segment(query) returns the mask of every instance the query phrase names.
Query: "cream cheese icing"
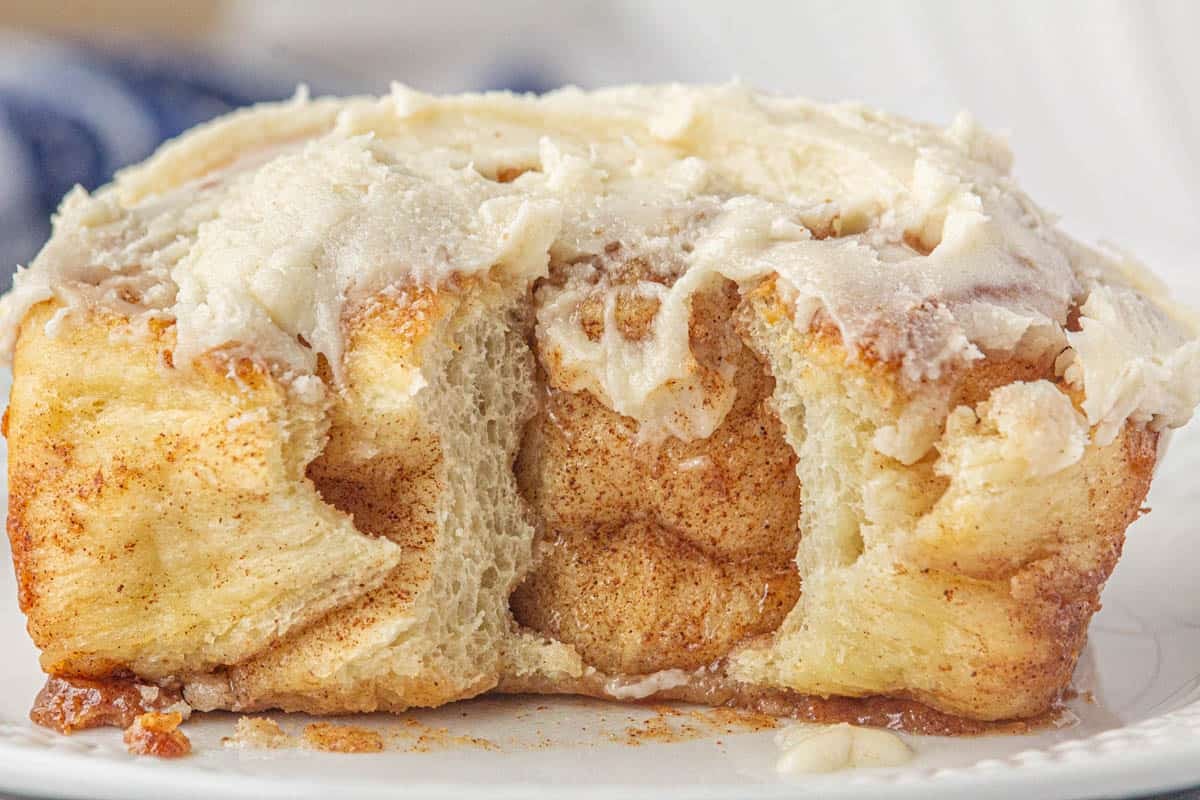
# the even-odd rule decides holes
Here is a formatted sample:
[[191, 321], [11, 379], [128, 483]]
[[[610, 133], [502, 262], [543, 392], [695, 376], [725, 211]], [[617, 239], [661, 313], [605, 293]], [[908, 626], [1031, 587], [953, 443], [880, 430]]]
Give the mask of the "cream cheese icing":
[[660, 692], [688, 684], [694, 675], [679, 669], [668, 669], [652, 673], [633, 681], [629, 681], [618, 678], [611, 678], [604, 684], [604, 692], [615, 699], [624, 700], [632, 699], [641, 700]]
[[[1058, 349], [1066, 380], [1084, 390], [1086, 422], [1109, 439], [1127, 417], [1165, 427], [1183, 424], [1200, 396], [1200, 356], [1192, 331], [1115, 261], [1071, 241], [1011, 182], [1009, 149], [963, 114], [945, 131], [851, 105], [822, 105], [729, 87], [627, 87], [594, 92], [566, 89], [540, 97], [496, 93], [435, 97], [397, 86], [385, 97], [311, 100], [302, 91], [292, 101], [239, 112], [192, 131], [91, 196], [78, 188], [63, 201], [50, 242], [0, 303], [0, 350], [10, 356], [16, 328], [29, 306], [54, 297], [65, 304], [56, 325], [84, 306], [107, 306], [141, 321], [158, 317], [177, 321], [178, 365], [214, 347], [241, 346], [290, 375], [310, 376], [322, 354], [339, 373], [344, 315], [353, 304], [387, 287], [487, 276], [522, 292], [555, 269], [556, 280], [538, 282], [535, 330], [556, 388], [589, 390], [613, 409], [640, 421], [644, 435], [706, 436], [719, 425], [734, 398], [733, 365], [701, 366], [689, 349], [688, 324], [692, 295], [726, 278], [747, 287], [774, 273], [802, 328], [821, 310], [851, 348], [897, 364], [913, 386], [990, 353]], [[628, 341], [612, 323], [617, 291], [635, 293], [658, 305], [648, 337]], [[654, 273], [631, 286], [612, 286], [603, 262], [615, 253], [652, 264]], [[916, 421], [912, 431], [884, 434], [876, 446], [912, 461], [932, 442]], [[583, 334], [577, 313], [584, 296], [604, 292], [604, 330], [597, 340]], [[1080, 329], [1068, 331], [1068, 316], [1078, 308]]]
[[940, 474], [954, 477], [980, 490], [993, 483], [1002, 483], [1023, 478], [1048, 476], [1077, 463], [1084, 454], [1088, 441], [1088, 424], [1067, 396], [1049, 381], [1017, 382], [996, 388], [975, 411], [963, 405], [951, 412], [946, 424], [946, 440], [938, 446], [942, 452], [936, 468]]
[[794, 725], [779, 732], [774, 739], [781, 752], [776, 764], [776, 771], [782, 775], [796, 775], [831, 772], [846, 769], [900, 767], [914, 758], [913, 750], [896, 734], [887, 730], [854, 726], [844, 723], [826, 726]]

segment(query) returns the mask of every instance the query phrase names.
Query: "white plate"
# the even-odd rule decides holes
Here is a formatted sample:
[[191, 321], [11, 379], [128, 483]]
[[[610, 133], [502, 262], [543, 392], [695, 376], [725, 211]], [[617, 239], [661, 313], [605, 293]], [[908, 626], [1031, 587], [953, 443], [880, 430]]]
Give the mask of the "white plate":
[[[354, 723], [375, 727], [395, 742], [381, 755], [341, 755], [294, 750], [246, 751], [221, 747], [220, 739], [231, 734], [235, 716], [219, 714], [194, 719], [185, 727], [194, 744], [195, 755], [175, 763], [128, 756], [118, 731], [109, 729], [61, 737], [30, 725], [25, 714], [42, 680], [16, 604], [11, 569], [1, 568], [0, 638], [9, 649], [0, 663], [0, 791], [71, 798], [261, 798], [396, 797], [581, 798], [607, 796], [669, 798], [756, 798], [810, 796], [828, 798], [933, 798], [971, 795], [974, 800], [1019, 796], [1067, 798], [1130, 796], [1200, 784], [1200, 541], [1195, 529], [1200, 512], [1200, 425], [1178, 434], [1150, 497], [1154, 512], [1133, 525], [1122, 562], [1104, 594], [1104, 608], [1091, 626], [1091, 639], [1076, 675], [1077, 687], [1093, 692], [1094, 702], [1072, 701], [1076, 724], [1031, 735], [957, 739], [909, 737], [917, 758], [903, 769], [870, 770], [785, 780], [772, 770], [777, 754], [772, 732], [715, 732], [687, 741], [630, 745], [619, 742], [625, 729], [654, 715], [647, 710], [566, 698], [489, 698], [404, 717], [426, 726], [490, 740], [498, 750], [433, 741], [427, 752], [411, 751], [412, 737], [423, 730], [392, 717], [359, 718]], [[309, 720], [281, 715], [275, 718], [293, 733]]]

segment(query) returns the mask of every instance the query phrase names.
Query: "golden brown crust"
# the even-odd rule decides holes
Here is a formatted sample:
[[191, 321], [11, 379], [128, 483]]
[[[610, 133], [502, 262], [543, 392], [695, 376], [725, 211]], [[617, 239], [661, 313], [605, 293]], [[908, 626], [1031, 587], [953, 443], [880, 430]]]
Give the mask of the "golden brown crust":
[[[56, 338], [44, 331], [55, 310], [48, 303], [34, 309], [22, 327], [15, 358], [17, 375], [9, 407], [9, 532], [29, 633], [42, 652], [42, 667], [52, 675], [104, 678], [125, 671], [152, 680], [241, 660], [269, 646], [291, 627], [300, 626], [377, 584], [400, 556], [394, 545], [362, 536], [344, 515], [322, 502], [303, 474], [304, 465], [317, 453], [324, 430], [322, 407], [298, 401], [259, 364], [224, 353], [211, 353], [185, 373], [168, 365], [174, 329], [160, 325], [143, 332], [129, 330], [123, 319], [105, 314], [68, 320]], [[261, 580], [284, 569], [294, 570], [288, 580]]]

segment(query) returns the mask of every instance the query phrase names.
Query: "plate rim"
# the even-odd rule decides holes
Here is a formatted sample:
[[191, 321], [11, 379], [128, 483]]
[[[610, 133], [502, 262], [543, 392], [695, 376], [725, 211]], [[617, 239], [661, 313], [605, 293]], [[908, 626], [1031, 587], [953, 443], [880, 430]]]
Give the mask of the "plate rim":
[[[668, 800], [724, 800], [732, 797], [767, 800], [795, 796], [802, 791], [814, 791], [827, 798], [886, 797], [892, 800], [928, 800], [933, 796], [956, 797], [968, 789], [975, 800], [1007, 799], [1019, 790], [1024, 797], [1064, 800], [1126, 796], [1178, 790], [1200, 785], [1200, 700], [1174, 711], [1087, 737], [1020, 751], [1004, 758], [981, 760], [968, 766], [918, 769], [858, 770], [770, 783], [734, 783], [683, 785], [573, 782], [569, 787], [550, 782], [416, 782], [403, 784], [405, 798], [436, 800], [486, 795], [491, 800], [521, 800], [554, 794], [584, 800], [614, 796]], [[337, 791], [363, 798], [395, 797], [398, 785], [385, 779], [330, 773], [292, 778], [223, 771], [218, 765], [177, 763], [127, 755], [104, 746], [13, 723], [0, 723], [0, 788], [34, 796], [90, 800], [154, 798], [210, 798], [218, 794], [233, 798], [324, 798]], [[313, 754], [330, 764], [347, 759], [396, 757], [396, 753], [373, 755]], [[170, 781], [170, 792], [164, 793], [163, 781]]]

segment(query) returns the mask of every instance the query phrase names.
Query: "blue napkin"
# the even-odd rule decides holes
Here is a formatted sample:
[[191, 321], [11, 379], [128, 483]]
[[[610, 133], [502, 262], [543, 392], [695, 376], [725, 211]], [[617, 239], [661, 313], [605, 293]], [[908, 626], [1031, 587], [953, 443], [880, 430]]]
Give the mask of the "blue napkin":
[[0, 291], [7, 288], [16, 265], [29, 263], [49, 234], [49, 218], [64, 194], [77, 183], [91, 190], [109, 180], [116, 169], [147, 157], [159, 143], [197, 124], [245, 104], [290, 96], [295, 80], [225, 63], [201, 54], [169, 52], [144, 45], [121, 50], [0, 35]]

